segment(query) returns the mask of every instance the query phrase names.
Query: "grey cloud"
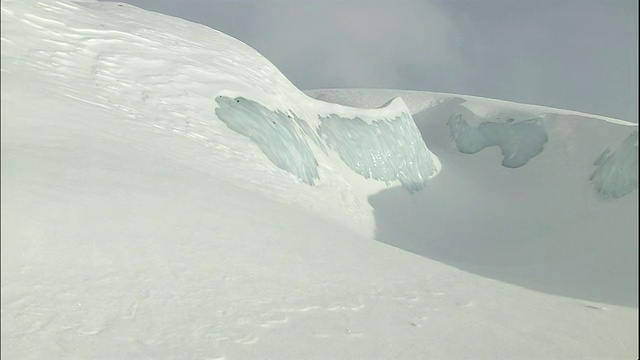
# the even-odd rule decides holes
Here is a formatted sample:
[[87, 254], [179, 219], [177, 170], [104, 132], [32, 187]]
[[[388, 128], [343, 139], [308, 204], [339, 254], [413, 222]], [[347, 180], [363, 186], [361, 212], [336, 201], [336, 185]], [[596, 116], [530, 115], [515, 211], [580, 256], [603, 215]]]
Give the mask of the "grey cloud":
[[560, 1], [472, 0], [434, 1], [219, 1], [127, 0], [133, 5], [198, 22], [229, 34], [252, 46], [270, 60], [299, 88], [354, 87], [399, 88], [468, 94], [583, 111], [638, 122], [638, 4], [630, 0]]

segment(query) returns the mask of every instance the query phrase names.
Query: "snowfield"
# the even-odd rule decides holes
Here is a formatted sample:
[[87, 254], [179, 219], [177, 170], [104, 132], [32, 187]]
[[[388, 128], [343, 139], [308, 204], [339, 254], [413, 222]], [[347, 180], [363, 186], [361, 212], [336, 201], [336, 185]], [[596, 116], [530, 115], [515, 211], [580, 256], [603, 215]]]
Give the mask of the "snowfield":
[[206, 27], [123, 4], [66, 0], [35, 2], [2, 0], [1, 115], [1, 355], [3, 359], [52, 358], [282, 359], [485, 358], [638, 358], [638, 125], [583, 113], [460, 95], [398, 90], [342, 89], [300, 91], [266, 59], [242, 42]]

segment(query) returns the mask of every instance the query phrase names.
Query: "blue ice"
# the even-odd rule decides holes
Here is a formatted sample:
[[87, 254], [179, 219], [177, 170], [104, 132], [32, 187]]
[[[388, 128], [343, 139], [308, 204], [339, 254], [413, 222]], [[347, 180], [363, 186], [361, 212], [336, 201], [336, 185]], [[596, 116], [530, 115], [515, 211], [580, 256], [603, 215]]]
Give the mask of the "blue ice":
[[231, 129], [250, 138], [276, 166], [293, 174], [309, 185], [313, 185], [315, 180], [319, 178], [316, 159], [304, 135], [291, 116], [280, 112], [274, 112], [254, 101], [240, 97], [232, 98], [220, 96], [215, 99], [219, 106], [216, 110], [217, 116]]
[[634, 132], [625, 139], [616, 151], [611, 154], [608, 148], [594, 163], [597, 167], [590, 179], [595, 185], [597, 190], [606, 198], [610, 198], [615, 199], [623, 196], [638, 188], [638, 132]]
[[217, 116], [231, 129], [250, 138], [276, 166], [293, 174], [309, 185], [313, 185], [318, 178], [318, 163], [309, 144], [314, 143], [323, 153], [333, 149], [352, 170], [366, 178], [371, 178], [389, 183], [397, 180], [410, 192], [422, 189], [426, 180], [438, 171], [434, 158], [427, 148], [411, 116], [403, 111], [394, 119], [379, 119], [368, 123], [359, 118], [344, 118], [334, 114], [319, 118], [320, 126], [314, 129], [305, 121], [296, 116], [272, 111], [254, 101], [241, 97], [233, 98], [220, 96], [215, 99], [219, 106], [216, 110]]
[[393, 119], [386, 119], [376, 120], [368, 124], [359, 118], [344, 118], [334, 115], [320, 118], [321, 125], [318, 131], [329, 147], [337, 152], [341, 159], [353, 170], [366, 178], [371, 178], [388, 183], [397, 180], [408, 190], [412, 192], [422, 189], [426, 180], [438, 171], [433, 159], [424, 142], [412, 118], [406, 112]]
[[500, 146], [503, 157], [502, 165], [511, 168], [517, 168], [526, 164], [529, 160], [542, 152], [544, 144], [549, 140], [541, 119], [533, 119], [521, 121], [516, 123], [511, 120], [505, 123], [499, 123], [486, 121], [481, 123], [478, 127], [472, 127], [459, 115], [452, 118], [449, 122], [450, 131], [457, 147], [460, 152], [468, 154], [476, 153], [488, 146]]

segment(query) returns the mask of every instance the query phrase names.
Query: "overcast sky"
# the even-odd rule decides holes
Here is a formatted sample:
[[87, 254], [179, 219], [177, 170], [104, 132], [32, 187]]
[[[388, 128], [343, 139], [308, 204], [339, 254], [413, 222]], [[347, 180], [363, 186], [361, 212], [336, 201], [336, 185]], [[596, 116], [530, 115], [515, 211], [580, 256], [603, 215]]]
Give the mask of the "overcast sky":
[[588, 112], [638, 122], [638, 0], [540, 0], [364, 1], [327, 0], [323, 1], [153, 0], [126, 0], [130, 4], [203, 24], [226, 33], [250, 45], [269, 59], [300, 89], [329, 88], [359, 88], [363, 87], [413, 89], [474, 95]]

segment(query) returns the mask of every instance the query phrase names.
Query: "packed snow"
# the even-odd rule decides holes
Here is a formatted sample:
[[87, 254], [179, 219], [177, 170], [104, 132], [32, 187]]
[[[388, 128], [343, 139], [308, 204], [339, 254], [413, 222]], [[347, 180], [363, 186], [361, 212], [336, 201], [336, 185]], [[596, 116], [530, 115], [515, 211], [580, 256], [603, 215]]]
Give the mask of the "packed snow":
[[228, 358], [638, 358], [638, 254], [637, 125], [587, 114], [460, 95], [413, 91], [357, 89], [300, 91], [266, 59], [242, 42], [209, 28], [123, 4], [65, 0], [34, 2], [2, 0], [1, 115], [1, 358]]

